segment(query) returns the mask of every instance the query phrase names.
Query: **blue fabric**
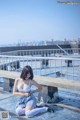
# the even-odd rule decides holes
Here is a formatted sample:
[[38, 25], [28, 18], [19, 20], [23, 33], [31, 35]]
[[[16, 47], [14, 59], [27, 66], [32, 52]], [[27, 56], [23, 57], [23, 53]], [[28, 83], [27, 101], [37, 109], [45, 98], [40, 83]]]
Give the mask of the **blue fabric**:
[[17, 104], [16, 107], [19, 106], [26, 106], [30, 105], [34, 107], [36, 107], [36, 97], [35, 99], [34, 95], [32, 95], [28, 97], [24, 96], [21, 96], [20, 99], [19, 99]]
[[17, 89], [19, 90], [17, 91], [24, 92], [30, 92], [31, 90], [31, 88], [28, 84], [27, 86], [23, 88], [20, 86], [19, 85]]
[[[21, 96], [16, 106], [26, 106], [24, 107], [28, 106], [31, 106], [36, 107], [36, 97], [35, 99], [34, 95], [29, 95], [31, 96], [26, 97], [28, 96]], [[29, 80], [29, 84], [25, 86], [24, 87], [23, 89], [22, 85], [19, 85], [17, 88], [18, 91], [23, 92], [30, 92], [31, 90], [30, 82]]]

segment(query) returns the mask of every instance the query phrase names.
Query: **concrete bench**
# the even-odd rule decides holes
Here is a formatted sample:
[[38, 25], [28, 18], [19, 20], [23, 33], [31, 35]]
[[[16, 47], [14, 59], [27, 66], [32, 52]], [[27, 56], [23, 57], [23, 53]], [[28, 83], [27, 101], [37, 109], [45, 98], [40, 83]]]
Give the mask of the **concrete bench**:
[[[54, 78], [45, 76], [34, 76], [34, 80], [36, 81], [43, 86], [43, 89], [42, 94], [44, 95], [44, 99], [45, 99], [47, 95], [52, 99], [54, 99], [52, 97], [56, 96], [57, 99], [58, 95], [57, 97], [58, 90], [58, 86], [60, 88], [71, 89], [80, 91], [80, 81], [75, 80], [77, 81], [71, 80], [66, 80], [58, 78]], [[12, 82], [14, 83], [14, 81], [17, 77], [18, 79], [20, 75], [20, 72], [13, 72], [0, 70], [0, 76], [2, 76], [3, 77], [5, 82], [4, 89], [5, 90], [9, 91], [9, 87], [11, 81]]]

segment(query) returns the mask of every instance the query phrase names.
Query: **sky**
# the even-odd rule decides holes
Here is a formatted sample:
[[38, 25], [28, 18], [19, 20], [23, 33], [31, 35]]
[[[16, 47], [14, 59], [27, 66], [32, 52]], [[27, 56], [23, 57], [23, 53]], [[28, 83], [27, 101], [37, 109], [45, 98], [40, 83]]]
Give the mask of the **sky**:
[[[51, 39], [55, 40], [59, 40], [70, 39], [80, 38], [80, 4], [61, 4], [57, 2], [62, 0], [0, 0], [0, 45], [9, 44], [14, 44], [19, 42], [23, 42], [38, 41], [46, 40], [50, 41]], [[76, 0], [76, 1], [80, 1], [80, 0]]]

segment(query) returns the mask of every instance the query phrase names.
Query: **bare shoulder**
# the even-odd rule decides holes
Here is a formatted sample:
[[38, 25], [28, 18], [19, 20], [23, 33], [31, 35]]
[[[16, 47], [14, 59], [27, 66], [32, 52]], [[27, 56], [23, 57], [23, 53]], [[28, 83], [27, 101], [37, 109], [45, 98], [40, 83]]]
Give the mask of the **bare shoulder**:
[[16, 78], [15, 81], [17, 84], [20, 80], [20, 78]]
[[34, 80], [30, 80], [32, 85], [34, 85], [39, 84]]
[[37, 87], [39, 91], [42, 90], [42, 86], [34, 80], [31, 81], [31, 85], [32, 85]]

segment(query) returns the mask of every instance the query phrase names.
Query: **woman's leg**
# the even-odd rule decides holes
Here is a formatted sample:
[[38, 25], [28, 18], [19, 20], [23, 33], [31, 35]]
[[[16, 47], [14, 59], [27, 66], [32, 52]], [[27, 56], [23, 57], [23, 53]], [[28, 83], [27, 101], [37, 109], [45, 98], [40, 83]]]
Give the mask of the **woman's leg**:
[[32, 96], [32, 99], [27, 102], [26, 105], [25, 111], [25, 115], [29, 117], [32, 117], [40, 113], [46, 112], [48, 109], [48, 107], [46, 107], [36, 108], [36, 98], [35, 100], [34, 96]]
[[40, 113], [46, 112], [48, 109], [48, 107], [43, 107], [39, 108], [35, 108], [30, 110], [30, 109], [25, 110], [25, 115], [29, 117], [32, 117]]
[[24, 106], [18, 106], [16, 109], [16, 114], [19, 115], [25, 115], [25, 110]]

